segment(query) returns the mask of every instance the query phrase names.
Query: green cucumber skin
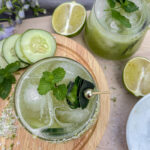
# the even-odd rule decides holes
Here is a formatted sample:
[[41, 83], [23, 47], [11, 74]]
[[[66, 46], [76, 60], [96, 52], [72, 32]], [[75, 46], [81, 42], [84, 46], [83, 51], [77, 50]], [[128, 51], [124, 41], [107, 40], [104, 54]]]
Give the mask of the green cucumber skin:
[[[24, 68], [28, 66], [27, 64], [21, 61], [20, 60], [16, 55], [14, 45], [15, 47], [15, 43], [17, 39], [20, 35], [19, 34], [15, 34], [13, 35], [12, 35], [5, 40], [3, 44], [2, 51], [3, 56], [7, 63], [10, 64], [16, 61], [20, 61], [21, 63], [21, 64], [20, 68]], [[13, 48], [14, 52], [13, 50], [14, 56], [11, 56], [11, 54], [9, 50], [12, 50], [8, 48]], [[13, 40], [14, 40], [16, 40], [12, 42], [14, 43], [9, 42]], [[12, 43], [13, 45], [10, 47], [10, 46]]]
[[[26, 31], [22, 34], [21, 39], [21, 48], [23, 55], [31, 64], [36, 62], [42, 59], [54, 56], [56, 49], [56, 41], [54, 37], [47, 31], [40, 29], [30, 29]], [[44, 55], [46, 56], [42, 57], [38, 55], [39, 56], [36, 56], [36, 52], [35, 54], [33, 53], [32, 52], [29, 48], [28, 52], [29, 51], [33, 54], [29, 55], [26, 53], [26, 48], [25, 50], [23, 45], [25, 40], [25, 39], [29, 39], [27, 38], [23, 38], [26, 36], [30, 37], [29, 35], [30, 33], [32, 38], [33, 35], [31, 34], [35, 34], [36, 37], [36, 31], [38, 36], [39, 34], [42, 38], [42, 34], [47, 34], [48, 37], [49, 35], [48, 39], [49, 37], [49, 41], [46, 43], [51, 43], [51, 47], [47, 47], [52, 49], [48, 51], [51, 53], [46, 55], [48, 56]], [[42, 53], [41, 55], [43, 55]]]

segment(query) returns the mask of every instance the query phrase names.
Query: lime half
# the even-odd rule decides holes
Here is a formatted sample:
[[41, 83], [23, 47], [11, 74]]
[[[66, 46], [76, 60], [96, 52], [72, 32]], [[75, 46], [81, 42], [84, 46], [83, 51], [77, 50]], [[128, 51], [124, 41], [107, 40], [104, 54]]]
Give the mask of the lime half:
[[52, 16], [52, 23], [53, 29], [54, 29], [56, 33], [67, 36], [73, 36], [78, 34], [82, 29], [85, 23], [86, 17], [86, 11], [84, 7], [80, 4], [73, 1], [74, 2], [67, 2], [60, 5], [56, 8]]
[[123, 80], [126, 87], [130, 92], [136, 96], [144, 96], [150, 93], [150, 61], [148, 59], [141, 57], [136, 57], [127, 62], [127, 63], [124, 69], [123, 76]]

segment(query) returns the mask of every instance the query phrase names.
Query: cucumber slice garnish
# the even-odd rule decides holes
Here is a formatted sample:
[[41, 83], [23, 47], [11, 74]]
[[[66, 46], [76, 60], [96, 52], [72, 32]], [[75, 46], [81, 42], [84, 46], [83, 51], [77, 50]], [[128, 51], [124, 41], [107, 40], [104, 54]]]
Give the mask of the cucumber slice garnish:
[[26, 63], [30, 63], [24, 56], [21, 50], [20, 41], [21, 41], [21, 37], [19, 37], [16, 42], [15, 45], [15, 51], [18, 58], [22, 61]]
[[4, 41], [2, 50], [3, 54], [4, 57], [6, 61], [10, 64], [14, 62], [19, 61], [21, 62], [21, 69], [22, 68], [27, 67], [25, 66], [29, 66], [27, 64], [20, 61], [19, 59], [16, 55], [15, 50], [15, 45], [16, 41], [20, 35], [19, 34], [15, 34], [9, 37]]
[[47, 129], [43, 129], [41, 132], [45, 134], [52, 135], [64, 135], [65, 131], [65, 129], [63, 128], [45, 128]]
[[83, 79], [81, 77], [77, 76], [75, 80], [75, 82], [70, 82], [68, 85], [67, 100], [68, 105], [73, 109], [81, 107], [82, 109], [86, 108], [89, 102], [89, 100], [85, 97], [84, 92], [88, 89], [94, 89], [95, 87], [95, 85], [93, 83]]
[[56, 48], [56, 42], [52, 35], [48, 32], [43, 30], [37, 29], [32, 29], [30, 30], [26, 30], [28, 31], [24, 32], [21, 38], [21, 49], [23, 53], [23, 54], [26, 58], [28, 60], [33, 63], [36, 62], [41, 59], [53, 56], [55, 52]]
[[7, 66], [7, 62], [6, 61], [3, 57], [2, 54], [2, 50], [3, 44], [5, 40], [5, 39], [1, 41], [0, 42], [0, 68], [5, 68]]

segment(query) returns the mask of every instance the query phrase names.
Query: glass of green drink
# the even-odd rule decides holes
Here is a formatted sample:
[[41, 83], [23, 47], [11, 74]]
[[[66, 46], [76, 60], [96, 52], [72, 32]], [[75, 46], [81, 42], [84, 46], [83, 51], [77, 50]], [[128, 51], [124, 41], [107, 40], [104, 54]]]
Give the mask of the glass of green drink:
[[95, 89], [97, 92], [97, 86], [95, 81], [91, 75], [82, 65], [75, 61], [71, 59], [63, 57], [53, 57], [44, 59], [36, 63], [27, 69], [20, 79], [16, 87], [15, 94], [15, 106], [17, 115], [19, 119], [22, 124], [29, 132], [38, 137], [48, 141], [55, 142], [62, 142], [77, 138], [79, 137], [95, 124], [99, 111], [100, 100], [100, 96], [96, 95], [91, 98], [86, 108], [82, 109], [83, 108], [75, 108], [77, 109], [70, 108], [67, 102], [67, 99], [61, 100], [57, 100], [53, 93], [54, 92], [49, 92], [45, 95], [40, 95], [37, 90], [39, 82], [43, 72], [48, 71], [52, 71], [58, 67], [62, 67], [66, 72], [65, 76], [61, 83], [68, 85], [69, 82], [74, 80], [77, 76], [79, 76], [87, 80], [95, 85], [94, 91]]
[[[148, 28], [149, 22], [149, 12], [147, 4], [145, 0], [130, 0], [130, 1], [135, 3], [138, 9], [139, 10], [137, 10], [133, 12], [127, 12], [120, 6], [121, 0], [116, 0], [115, 3], [116, 4], [114, 8], [110, 8], [110, 6], [108, 2], [108, 0], [95, 0], [95, 2], [91, 12], [86, 22], [84, 37], [86, 42], [90, 49], [98, 55], [103, 57], [107, 59], [117, 60], [127, 58], [133, 54], [137, 51], [141, 43]], [[131, 27], [126, 27], [122, 24], [124, 23], [122, 19], [117, 16], [112, 16], [112, 12], [111, 11], [112, 9], [118, 11], [120, 14], [128, 19], [131, 25]]]

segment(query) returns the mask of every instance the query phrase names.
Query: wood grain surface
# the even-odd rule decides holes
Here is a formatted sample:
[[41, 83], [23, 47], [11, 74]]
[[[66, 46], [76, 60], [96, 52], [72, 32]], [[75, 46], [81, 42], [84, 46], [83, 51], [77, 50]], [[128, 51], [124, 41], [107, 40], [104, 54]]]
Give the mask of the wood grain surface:
[[[34, 137], [29, 133], [25, 130], [19, 122], [17, 122], [18, 127], [17, 132], [17, 136], [14, 140], [14, 143], [13, 150], [95, 150], [97, 145], [98, 145], [103, 135], [107, 125], [109, 117], [110, 107], [110, 102], [109, 95], [101, 95], [100, 102], [100, 113], [98, 119], [97, 124], [93, 127], [81, 137], [75, 140], [72, 140], [68, 142], [59, 144], [53, 144]], [[84, 48], [80, 45], [74, 41], [68, 38], [58, 35], [54, 34], [55, 37], [57, 42], [57, 50], [55, 55], [58, 56], [62, 56], [71, 58], [79, 62], [86, 67], [93, 76], [97, 82], [99, 87], [100, 91], [109, 91], [105, 77], [101, 68], [93, 56]], [[7, 102], [2, 100], [0, 100], [0, 111], [5, 106]], [[6, 143], [7, 146], [11, 145], [10, 144], [10, 140], [6, 141], [2, 138], [0, 138], [2, 144]], [[0, 147], [1, 149], [2, 150], [2, 147]]]

